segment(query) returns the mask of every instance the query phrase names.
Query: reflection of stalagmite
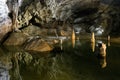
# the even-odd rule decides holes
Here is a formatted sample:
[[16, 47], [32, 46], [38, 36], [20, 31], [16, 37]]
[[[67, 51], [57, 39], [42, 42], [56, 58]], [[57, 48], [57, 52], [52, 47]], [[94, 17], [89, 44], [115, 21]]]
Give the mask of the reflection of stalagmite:
[[72, 45], [74, 49], [75, 46], [75, 33], [73, 29], [72, 34]]
[[14, 54], [12, 59], [13, 67], [12, 69], [13, 73], [12, 78], [15, 80], [22, 80], [20, 73], [18, 60], [18, 55]]
[[94, 53], [95, 49], [95, 42], [92, 42], [91, 45], [92, 50]]
[[95, 42], [95, 37], [94, 32], [92, 32], [91, 41], [91, 42]]
[[101, 68], [105, 68], [107, 65], [106, 58], [102, 58], [104, 59], [100, 59], [100, 64]]
[[63, 41], [64, 40], [60, 39], [60, 47], [62, 51], [63, 49]]
[[107, 37], [108, 42], [108, 46], [110, 46], [110, 36], [108, 34], [108, 39]]
[[98, 56], [99, 56], [101, 68], [105, 68], [107, 64], [106, 61], [106, 44], [102, 43], [98, 45], [99, 51]]

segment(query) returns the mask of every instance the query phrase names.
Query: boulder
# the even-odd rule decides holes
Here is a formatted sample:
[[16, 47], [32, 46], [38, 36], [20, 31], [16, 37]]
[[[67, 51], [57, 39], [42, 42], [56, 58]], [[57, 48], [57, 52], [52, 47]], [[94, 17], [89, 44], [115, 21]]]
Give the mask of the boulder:
[[7, 39], [6, 38], [6, 42], [5, 40], [3, 44], [9, 46], [21, 45], [25, 43], [26, 43], [27, 40], [30, 40], [40, 36], [46, 37], [44, 36], [47, 35], [47, 31], [45, 30], [41, 30], [39, 27], [31, 25], [27, 27], [21, 30], [23, 31], [19, 32], [15, 32], [11, 33]]
[[22, 33], [23, 33], [29, 36], [36, 36], [41, 35], [42, 36], [47, 35], [47, 29], [41, 29], [40, 27], [32, 25], [31, 25], [27, 27], [23, 29], [22, 28]]
[[26, 46], [25, 44], [25, 50], [30, 51], [43, 52], [51, 51], [52, 49], [52, 48], [47, 42], [42, 39], [41, 39], [37, 38], [39, 39], [35, 39], [31, 40], [29, 43], [28, 42]]
[[28, 38], [28, 36], [22, 33], [12, 33], [8, 39], [3, 43], [4, 45], [11, 46], [22, 45], [24, 42], [25, 44], [25, 42]]

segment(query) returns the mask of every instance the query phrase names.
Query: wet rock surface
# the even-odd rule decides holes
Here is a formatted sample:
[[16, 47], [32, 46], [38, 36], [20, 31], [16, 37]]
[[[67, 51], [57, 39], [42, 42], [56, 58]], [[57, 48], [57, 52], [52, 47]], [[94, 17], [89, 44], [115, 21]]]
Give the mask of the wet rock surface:
[[25, 34], [21, 33], [12, 33], [8, 39], [4, 42], [4, 45], [9, 45], [7, 46], [14, 45], [14, 46], [17, 45], [21, 45], [27, 40], [27, 36]]
[[[18, 27], [21, 29], [21, 33], [12, 33], [6, 40], [6, 37], [7, 33], [11, 31], [11, 24], [12, 26], [11, 20], [8, 16], [9, 11], [10, 11], [7, 6], [6, 1], [3, 1], [1, 0], [0, 11], [4, 13], [0, 13], [0, 41], [7, 45], [21, 45], [26, 43], [26, 41], [33, 39], [37, 37], [44, 38], [51, 35], [51, 34], [55, 36], [70, 36], [71, 34], [72, 29], [75, 29], [75, 32], [77, 35], [82, 34], [94, 32], [96, 36], [105, 34], [106, 35], [114, 33], [115, 34], [119, 34], [120, 29], [119, 28], [119, 21], [120, 23], [119, 16], [119, 7], [120, 6], [108, 4], [112, 2], [112, 0], [106, 0], [108, 1], [102, 0], [33, 0], [25, 0], [23, 1], [21, 6], [19, 9], [18, 21], [19, 23]], [[116, 5], [117, 1], [119, 4], [119, 1], [114, 0]]]
[[41, 39], [34, 39], [36, 40], [32, 40], [25, 46], [25, 50], [30, 51], [43, 52], [51, 51], [52, 49], [52, 48], [48, 43]]

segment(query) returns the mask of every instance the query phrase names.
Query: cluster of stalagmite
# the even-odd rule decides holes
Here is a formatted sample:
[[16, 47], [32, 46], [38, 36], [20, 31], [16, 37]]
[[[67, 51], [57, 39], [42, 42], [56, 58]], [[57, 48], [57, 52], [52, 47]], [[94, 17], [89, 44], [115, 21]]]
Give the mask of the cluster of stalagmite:
[[[101, 68], [105, 68], [107, 66], [106, 57], [106, 44], [102, 42], [103, 43], [98, 43], [98, 46], [96, 47], [95, 44], [95, 37], [94, 32], [92, 32], [91, 39], [91, 45], [92, 51], [96, 53], [98, 58], [99, 59]], [[109, 43], [110, 40], [110, 36], [109, 35], [107, 39]], [[95, 46], [96, 48], [98, 49], [95, 49]], [[109, 46], [109, 45], [108, 44], [108, 46]]]

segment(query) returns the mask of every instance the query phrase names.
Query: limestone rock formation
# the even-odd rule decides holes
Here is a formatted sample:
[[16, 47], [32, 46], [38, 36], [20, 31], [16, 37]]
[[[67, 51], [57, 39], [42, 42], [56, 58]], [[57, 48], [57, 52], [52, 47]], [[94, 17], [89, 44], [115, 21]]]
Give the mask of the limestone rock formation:
[[[29, 24], [29, 21], [33, 21], [31, 22], [34, 23], [45, 24], [51, 21], [52, 21], [53, 18], [57, 20], [65, 21], [68, 20], [74, 20], [77, 16], [77, 18], [81, 15], [82, 17], [83, 13], [82, 11], [86, 10], [90, 10], [91, 11], [98, 8], [99, 2], [98, 0], [75, 0], [77, 1], [71, 0], [35, 0], [33, 3], [31, 0], [29, 1], [25, 1], [27, 0], [23, 1], [23, 5], [21, 6], [22, 16], [19, 16], [21, 24]], [[27, 6], [25, 5], [28, 4]], [[24, 10], [23, 8], [24, 6]]]
[[[31, 24], [42, 28], [49, 28], [49, 29], [53, 28], [60, 29], [59, 27], [63, 25], [64, 25], [64, 21], [70, 28], [78, 28], [80, 27], [79, 33], [89, 33], [94, 32], [97, 30], [95, 29], [102, 28], [95, 33], [99, 32], [102, 34], [107, 34], [115, 32], [113, 33], [119, 34], [120, 29], [119, 28], [120, 19], [119, 18], [119, 6], [116, 4], [119, 4], [119, 0], [114, 0], [114, 2], [111, 0], [22, 0], [18, 0], [23, 2], [19, 4], [21, 5], [19, 8], [18, 16], [17, 18], [19, 23], [17, 27], [23, 30], [26, 28], [24, 27], [30, 27]], [[9, 9], [11, 8], [10, 6], [8, 10], [8, 7], [6, 3], [7, 0], [0, 0], [1, 1], [0, 4], [0, 39], [1, 43], [5, 37], [6, 34], [11, 31], [11, 27], [12, 23], [10, 18], [9, 18], [8, 14], [11, 10]], [[58, 22], [54, 27], [53, 23], [56, 21], [58, 21]], [[102, 33], [99, 31], [103, 28]], [[36, 33], [36, 29], [34, 32]], [[65, 30], [61, 30], [62, 32]], [[67, 27], [66, 25], [65, 27]], [[32, 29], [34, 29], [33, 27]], [[59, 29], [58, 31], [60, 31]], [[42, 34], [41, 32], [40, 34]], [[66, 32], [65, 34], [67, 34]]]
[[11, 23], [12, 25], [10, 18], [8, 16], [9, 11], [6, 3], [7, 0], [0, 0], [0, 41], [2, 41], [2, 40], [7, 33], [11, 31]]
[[43, 52], [51, 51], [52, 49], [52, 48], [48, 43], [43, 40], [38, 38], [39, 39], [31, 40], [30, 43], [25, 46], [25, 50], [30, 51]]
[[12, 46], [21, 45], [25, 43], [25, 42], [28, 38], [28, 36], [22, 33], [12, 33], [8, 39], [4, 42], [4, 45], [10, 46], [14, 45]]

